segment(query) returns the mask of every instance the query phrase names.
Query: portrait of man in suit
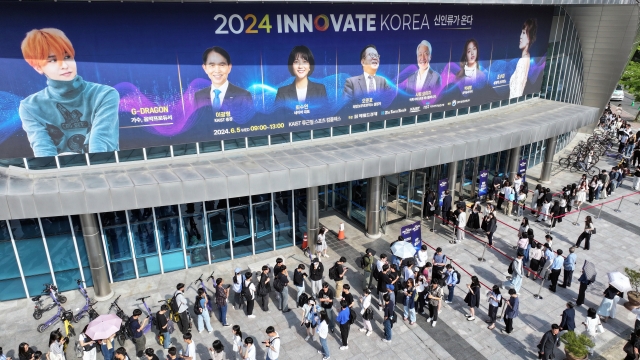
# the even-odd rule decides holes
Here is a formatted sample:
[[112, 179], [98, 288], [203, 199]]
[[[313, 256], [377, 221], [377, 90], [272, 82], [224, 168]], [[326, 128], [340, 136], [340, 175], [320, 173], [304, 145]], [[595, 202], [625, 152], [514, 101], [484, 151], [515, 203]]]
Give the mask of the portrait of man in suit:
[[417, 64], [419, 69], [414, 73], [408, 77], [406, 81], [400, 86], [402, 90], [407, 92], [410, 96], [414, 96], [419, 93], [437, 88], [441, 85], [441, 79], [440, 74], [432, 69], [430, 65], [432, 54], [432, 45], [426, 40], [422, 40], [417, 47]]
[[383, 93], [391, 89], [384, 78], [376, 75], [378, 69], [380, 64], [380, 56], [377, 51], [375, 45], [368, 45], [360, 52], [360, 60], [363, 70], [363, 74], [348, 78], [344, 86], [343, 93], [345, 98], [350, 101], [355, 101], [359, 102], [361, 98], [373, 97], [377, 94]]
[[227, 51], [220, 47], [214, 46], [205, 50], [202, 57], [203, 62], [202, 67], [205, 72], [211, 81], [211, 86], [205, 88], [195, 93], [195, 102], [196, 108], [208, 108], [214, 112], [230, 111], [232, 116], [240, 115], [234, 113], [245, 113], [248, 109], [253, 107], [252, 95], [247, 91], [228, 82], [228, 76], [232, 69], [232, 64], [230, 56]]

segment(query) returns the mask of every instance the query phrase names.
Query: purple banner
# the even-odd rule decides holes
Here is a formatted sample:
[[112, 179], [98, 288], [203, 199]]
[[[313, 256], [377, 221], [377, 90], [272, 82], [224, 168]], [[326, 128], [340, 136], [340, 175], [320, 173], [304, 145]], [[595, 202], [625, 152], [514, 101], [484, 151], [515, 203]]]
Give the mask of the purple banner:
[[522, 175], [522, 180], [523, 182], [526, 181], [526, 174], [527, 164], [527, 160], [526, 158], [522, 158], [520, 161], [518, 169], [518, 173]]
[[487, 183], [488, 179], [488, 170], [481, 170], [478, 175], [479, 177], [478, 197], [482, 197], [487, 195], [488, 191]]
[[422, 222], [418, 221], [412, 224], [401, 227], [401, 235], [404, 241], [412, 243], [416, 250], [420, 249], [422, 244], [421, 231], [421, 223]]
[[443, 200], [445, 191], [448, 190], [448, 178], [445, 178], [438, 181], [438, 192], [439, 206], [442, 207]]

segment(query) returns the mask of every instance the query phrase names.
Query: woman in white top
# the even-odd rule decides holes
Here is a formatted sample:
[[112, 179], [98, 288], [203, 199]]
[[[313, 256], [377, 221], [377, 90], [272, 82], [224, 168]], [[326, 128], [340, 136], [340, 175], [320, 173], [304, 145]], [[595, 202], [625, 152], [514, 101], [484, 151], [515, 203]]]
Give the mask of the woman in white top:
[[[96, 360], [96, 351], [97, 353], [96, 346], [97, 346], [96, 342], [91, 339], [86, 335], [86, 331], [89, 325], [86, 325], [79, 336], [78, 340], [80, 344], [83, 348], [83, 355], [82, 360]], [[87, 350], [88, 347], [91, 350]]]
[[471, 85], [475, 83], [479, 71], [478, 54], [478, 42], [474, 39], [470, 39], [466, 41], [460, 63], [460, 71], [456, 75], [456, 79], [462, 79], [465, 84]]
[[426, 245], [422, 245], [420, 250], [415, 254], [416, 264], [419, 268], [423, 268], [426, 264], [429, 259], [427, 249], [428, 249]]
[[324, 252], [324, 257], [328, 257], [327, 252], [327, 247], [325, 235], [326, 231], [326, 228], [322, 227], [319, 231], [316, 244], [316, 253], [318, 258], [321, 258], [323, 255], [322, 253]]
[[235, 355], [235, 359], [243, 359], [241, 351], [243, 342], [242, 339], [242, 333], [239, 325], [234, 325], [232, 328], [233, 339], [232, 340], [233, 347], [233, 351]]
[[537, 203], [539, 196], [540, 196], [542, 187], [541, 184], [538, 184], [535, 189], [532, 196], [531, 205], [531, 214], [534, 214], [535, 212], [534, 208], [535, 210], [537, 207]]
[[542, 207], [540, 211], [540, 214], [536, 222], [540, 222], [545, 221], [543, 222], [547, 223], [549, 219], [549, 214], [551, 203], [551, 202], [544, 201]]
[[224, 350], [224, 346], [220, 340], [215, 340], [212, 344], [212, 348], [209, 348], [209, 352], [212, 358], [212, 360], [225, 360], [226, 358]]
[[370, 309], [371, 303], [371, 292], [369, 288], [364, 288], [364, 295], [360, 299], [362, 309], [361, 310], [361, 314], [363, 318], [364, 327], [359, 330], [362, 332], [366, 332], [366, 336], [370, 336], [372, 333], [372, 327], [370, 321], [373, 317], [373, 312], [371, 308]]
[[316, 304], [314, 298], [309, 298], [308, 302], [302, 306], [302, 320], [300, 326], [304, 325], [306, 328], [307, 335], [305, 338], [305, 342], [311, 338], [315, 335], [315, 329], [319, 321], [319, 308]]
[[256, 360], [256, 349], [254, 345], [253, 346], [254, 341], [252, 337], [247, 337], [244, 342], [245, 345], [243, 346], [242, 351], [242, 359], [247, 360]]
[[516, 68], [510, 79], [509, 84], [510, 91], [509, 98], [513, 98], [522, 96], [527, 82], [531, 59], [529, 51], [530, 47], [536, 39], [537, 25], [537, 21], [534, 17], [525, 21], [522, 28], [519, 43], [519, 48], [522, 52], [521, 58], [517, 62]]
[[[589, 308], [587, 313], [587, 317], [585, 318], [585, 322], [581, 323], [585, 326], [585, 334], [591, 338], [595, 345], [596, 338], [597, 333], [598, 335], [598, 325], [602, 325], [600, 319], [597, 315], [597, 311], [593, 308]], [[594, 346], [593, 348], [589, 348], [589, 355], [593, 355]]]
[[[320, 314], [320, 324], [317, 331], [319, 336], [319, 340], [321, 344], [322, 350], [318, 350], [318, 353], [323, 355], [323, 360], [328, 360], [330, 357], [329, 349], [327, 341], [328, 331], [328, 318], [327, 314], [324, 309]], [[327, 310], [332, 311], [332, 308]]]
[[586, 201], [586, 185], [585, 183], [581, 183], [581, 184], [578, 188], [575, 201], [575, 207], [579, 209], [582, 204]]

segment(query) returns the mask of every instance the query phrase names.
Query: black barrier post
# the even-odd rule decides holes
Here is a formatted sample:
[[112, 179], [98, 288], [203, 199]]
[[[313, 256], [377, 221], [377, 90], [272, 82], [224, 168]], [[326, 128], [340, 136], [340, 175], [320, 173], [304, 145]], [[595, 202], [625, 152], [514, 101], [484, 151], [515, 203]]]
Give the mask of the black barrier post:
[[[543, 298], [540, 294], [543, 286], [547, 276], [543, 276], [542, 279], [538, 293], [533, 295], [533, 297], [539, 300], [542, 300]], [[546, 271], [545, 274], [546, 275]]]
[[436, 216], [434, 213], [432, 225], [431, 232], [435, 232], [434, 233], [436, 232], [435, 225]]
[[574, 227], [575, 226], [577, 226], [580, 224], [578, 223], [582, 209], [580, 207], [578, 215], [575, 222], [573, 222]]
[[618, 212], [622, 211], [620, 209], [620, 207], [622, 202], [624, 198], [625, 197], [621, 197], [621, 198], [618, 208], [613, 211]]
[[484, 255], [487, 247], [487, 243], [484, 244], [483, 252], [481, 256], [481, 257], [478, 258], [478, 262], [479, 261], [483, 262], [487, 260], [484, 259]]

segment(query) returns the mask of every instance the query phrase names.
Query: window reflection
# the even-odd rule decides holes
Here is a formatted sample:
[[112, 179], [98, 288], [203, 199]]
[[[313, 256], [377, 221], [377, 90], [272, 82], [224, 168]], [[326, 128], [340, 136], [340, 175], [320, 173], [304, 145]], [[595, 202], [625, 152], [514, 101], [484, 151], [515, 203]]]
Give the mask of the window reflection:
[[47, 259], [41, 232], [37, 219], [22, 219], [20, 220], [10, 220], [11, 230], [13, 234], [19, 258], [23, 271], [28, 290], [30, 296], [34, 296], [42, 292], [44, 283], [53, 283]]
[[21, 278], [17, 261], [11, 241], [6, 221], [0, 221], [0, 254], [3, 254], [0, 257], [0, 287], [3, 291], [0, 291], [0, 301], [22, 298], [26, 296]]
[[68, 216], [41, 218], [41, 221], [46, 241], [58, 288], [63, 291], [77, 289], [76, 280], [81, 278], [80, 269], [78, 263], [69, 220]]
[[183, 231], [184, 235], [187, 258], [187, 265], [190, 267], [203, 265], [209, 263], [206, 246], [206, 240], [204, 236], [203, 223], [203, 211], [202, 202], [181, 205], [182, 218], [184, 229]]
[[160, 262], [158, 256], [153, 219], [153, 212], [150, 208], [129, 210], [129, 219], [135, 252], [137, 269], [140, 277], [161, 273]]
[[126, 216], [124, 211], [117, 211], [115, 212], [101, 213], [100, 218], [102, 225], [104, 238], [107, 250], [107, 256], [113, 281], [120, 281], [135, 278], [135, 272], [126, 224]]
[[293, 238], [292, 217], [293, 213], [291, 195], [291, 191], [275, 192], [274, 213], [275, 235], [276, 247], [277, 249], [287, 247], [293, 245]]
[[160, 244], [162, 261], [164, 272], [174, 271], [185, 268], [184, 254], [179, 230], [180, 224], [178, 209], [177, 205], [158, 207], [154, 209], [156, 217], [156, 221], [158, 233], [158, 239]]

